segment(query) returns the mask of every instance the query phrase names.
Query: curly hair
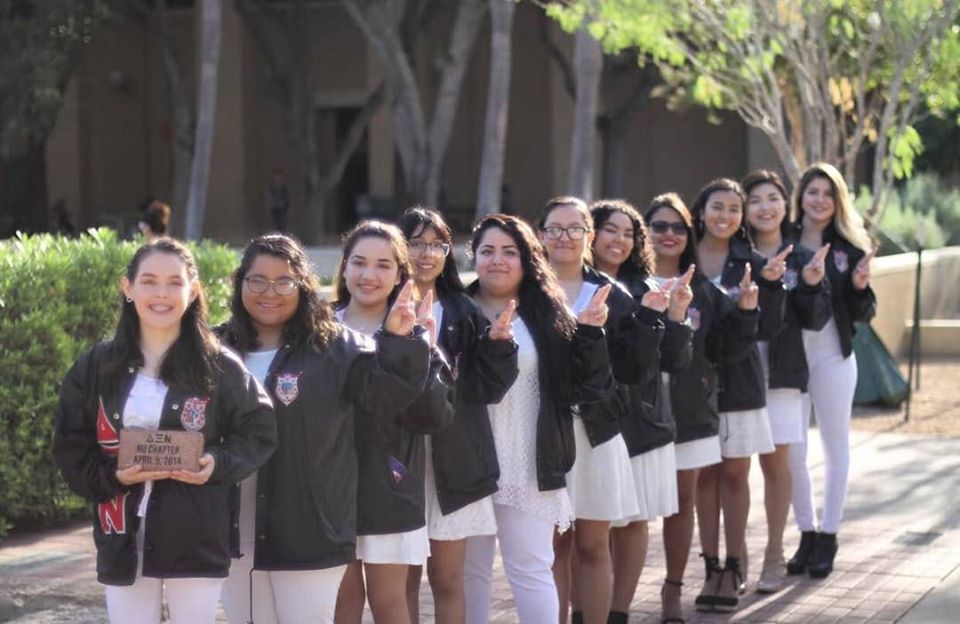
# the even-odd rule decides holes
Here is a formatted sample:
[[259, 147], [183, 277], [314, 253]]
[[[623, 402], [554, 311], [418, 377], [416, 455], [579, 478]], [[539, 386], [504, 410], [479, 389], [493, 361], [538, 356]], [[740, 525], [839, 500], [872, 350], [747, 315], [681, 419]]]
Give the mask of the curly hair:
[[[619, 269], [621, 277], [626, 278], [638, 277], [642, 278], [652, 274], [655, 266], [655, 255], [646, 224], [643, 218], [634, 206], [624, 200], [614, 199], [603, 199], [592, 202], [589, 207], [592, 217], [594, 230], [598, 231], [606, 224], [615, 213], [623, 214], [631, 221], [633, 232], [633, 248], [629, 259], [623, 263]], [[594, 238], [594, 247], [597, 242]]]
[[519, 287], [518, 306], [532, 322], [550, 327], [566, 339], [571, 339], [576, 329], [576, 320], [565, 304], [565, 296], [547, 259], [542, 245], [528, 224], [513, 216], [501, 214], [493, 214], [482, 217], [473, 228], [471, 239], [471, 250], [475, 256], [485, 233], [492, 228], [497, 228], [509, 236], [515, 243], [520, 253], [522, 272], [523, 276]]
[[333, 304], [335, 308], [342, 309], [348, 306], [351, 298], [344, 277], [346, 264], [356, 245], [361, 238], [372, 237], [379, 238], [388, 242], [394, 254], [394, 259], [398, 265], [399, 279], [397, 284], [390, 293], [388, 300], [388, 306], [392, 304], [399, 292], [410, 278], [412, 272], [407, 244], [403, 234], [397, 226], [379, 220], [366, 220], [359, 223], [344, 236], [343, 249], [335, 280], [335, 299]]
[[321, 297], [319, 281], [311, 263], [300, 243], [288, 235], [278, 234], [266, 234], [252, 239], [245, 247], [240, 264], [233, 274], [233, 292], [230, 304], [232, 315], [226, 326], [225, 341], [243, 356], [259, 347], [256, 330], [250, 313], [243, 304], [242, 297], [243, 283], [257, 258], [262, 255], [268, 255], [287, 262], [293, 274], [299, 293], [298, 305], [293, 315], [284, 325], [282, 336], [285, 343], [298, 343], [307, 341], [319, 350], [323, 350], [335, 336], [338, 330], [337, 322], [328, 302]]

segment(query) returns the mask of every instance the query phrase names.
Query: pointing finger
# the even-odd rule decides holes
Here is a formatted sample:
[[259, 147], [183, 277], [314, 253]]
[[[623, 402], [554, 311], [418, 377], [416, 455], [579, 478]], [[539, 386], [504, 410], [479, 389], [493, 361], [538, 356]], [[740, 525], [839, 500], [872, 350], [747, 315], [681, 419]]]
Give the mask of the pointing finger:
[[750, 284], [752, 280], [752, 275], [751, 277], [752, 270], [751, 266], [748, 262], [745, 266], [744, 274], [740, 284], [742, 289], [747, 288]]
[[778, 262], [784, 262], [788, 255], [793, 252], [794, 245], [790, 244], [781, 252], [773, 257], [772, 260]]
[[595, 307], [604, 304], [607, 299], [612, 288], [612, 284], [607, 284], [596, 291], [592, 299], [590, 306]]
[[683, 286], [687, 286], [690, 282], [695, 271], [696, 265], [692, 263], [680, 279], [680, 284]]
[[508, 328], [511, 323], [513, 315], [516, 309], [516, 301], [511, 298], [506, 308], [502, 311], [497, 319], [497, 324], [504, 328]]
[[418, 310], [418, 318], [422, 318], [432, 313], [433, 297], [433, 290], [428, 290], [426, 294], [420, 303]]
[[396, 306], [406, 305], [410, 303], [414, 286], [413, 280], [408, 280], [403, 287], [396, 298], [395, 305]]
[[825, 243], [814, 255], [813, 260], [820, 262], [824, 261], [829, 250], [831, 245], [830, 243]]

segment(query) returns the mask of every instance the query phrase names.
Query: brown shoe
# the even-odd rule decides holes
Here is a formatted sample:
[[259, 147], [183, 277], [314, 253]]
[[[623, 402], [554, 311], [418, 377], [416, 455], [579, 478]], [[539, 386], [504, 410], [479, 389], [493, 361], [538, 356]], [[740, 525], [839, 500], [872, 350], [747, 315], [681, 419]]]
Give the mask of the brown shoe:
[[782, 552], [778, 555], [767, 555], [764, 560], [761, 573], [757, 583], [756, 592], [764, 594], [771, 594], [779, 591], [785, 586], [785, 580], [784, 576], [785, 564]]

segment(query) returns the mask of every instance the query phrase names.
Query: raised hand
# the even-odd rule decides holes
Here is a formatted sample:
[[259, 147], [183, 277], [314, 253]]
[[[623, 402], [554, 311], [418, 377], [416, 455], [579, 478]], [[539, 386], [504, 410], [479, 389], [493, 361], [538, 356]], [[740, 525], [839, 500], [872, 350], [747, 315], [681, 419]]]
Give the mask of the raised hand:
[[200, 470], [196, 472], [181, 470], [173, 471], [170, 475], [172, 479], [186, 483], [201, 485], [207, 482], [212, 474], [215, 466], [215, 461], [212, 455], [205, 453], [199, 460]]
[[491, 325], [488, 334], [492, 340], [510, 340], [513, 338], [512, 327], [512, 320], [516, 307], [516, 301], [511, 299], [505, 309], [499, 313], [496, 319]]
[[608, 314], [608, 308], [605, 302], [612, 288], [612, 284], [608, 284], [596, 290], [588, 305], [578, 316], [578, 322], [585, 325], [601, 327], [605, 324]]
[[437, 334], [437, 326], [435, 317], [433, 315], [433, 291], [429, 289], [417, 308], [417, 323], [427, 330], [431, 347], [436, 346]]
[[670, 304], [670, 298], [672, 289], [677, 280], [673, 279], [661, 286], [654, 284], [651, 289], [642, 296], [641, 301], [641, 305], [659, 312], [664, 312]]
[[740, 292], [737, 304], [740, 309], [745, 310], [756, 310], [759, 300], [759, 287], [751, 280], [751, 266], [748, 262], [745, 267], [744, 275], [739, 286]]
[[793, 244], [787, 246], [784, 250], [769, 259], [764, 266], [761, 272], [761, 276], [768, 281], [780, 281], [786, 270], [786, 259], [793, 250]]
[[811, 286], [815, 286], [821, 282], [825, 274], [825, 259], [830, 247], [830, 242], [820, 248], [802, 270], [802, 277], [805, 283]]
[[877, 253], [877, 249], [875, 247], [861, 259], [857, 264], [851, 278], [853, 285], [856, 290], [863, 290], [869, 286], [870, 276], [870, 263]]
[[417, 316], [413, 299], [413, 294], [414, 284], [412, 280], [408, 280], [398, 295], [383, 324], [383, 328], [386, 332], [399, 336], [407, 336], [411, 334], [417, 321]]
[[695, 271], [695, 265], [691, 264], [683, 275], [674, 283], [670, 293], [670, 303], [668, 311], [668, 318], [669, 320], [681, 323], [685, 320], [688, 307], [693, 299], [693, 292], [689, 284]]

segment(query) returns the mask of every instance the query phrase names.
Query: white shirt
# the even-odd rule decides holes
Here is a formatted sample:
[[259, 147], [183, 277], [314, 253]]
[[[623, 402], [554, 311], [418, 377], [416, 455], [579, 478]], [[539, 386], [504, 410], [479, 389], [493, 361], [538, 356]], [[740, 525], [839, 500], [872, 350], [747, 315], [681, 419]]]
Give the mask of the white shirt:
[[[123, 427], [128, 428], [138, 428], [155, 430], [159, 428], [163, 406], [168, 387], [161, 380], [138, 373], [124, 406], [122, 417]], [[144, 492], [138, 508], [138, 517], [144, 517], [153, 486], [153, 480], [147, 480], [144, 485]]]

